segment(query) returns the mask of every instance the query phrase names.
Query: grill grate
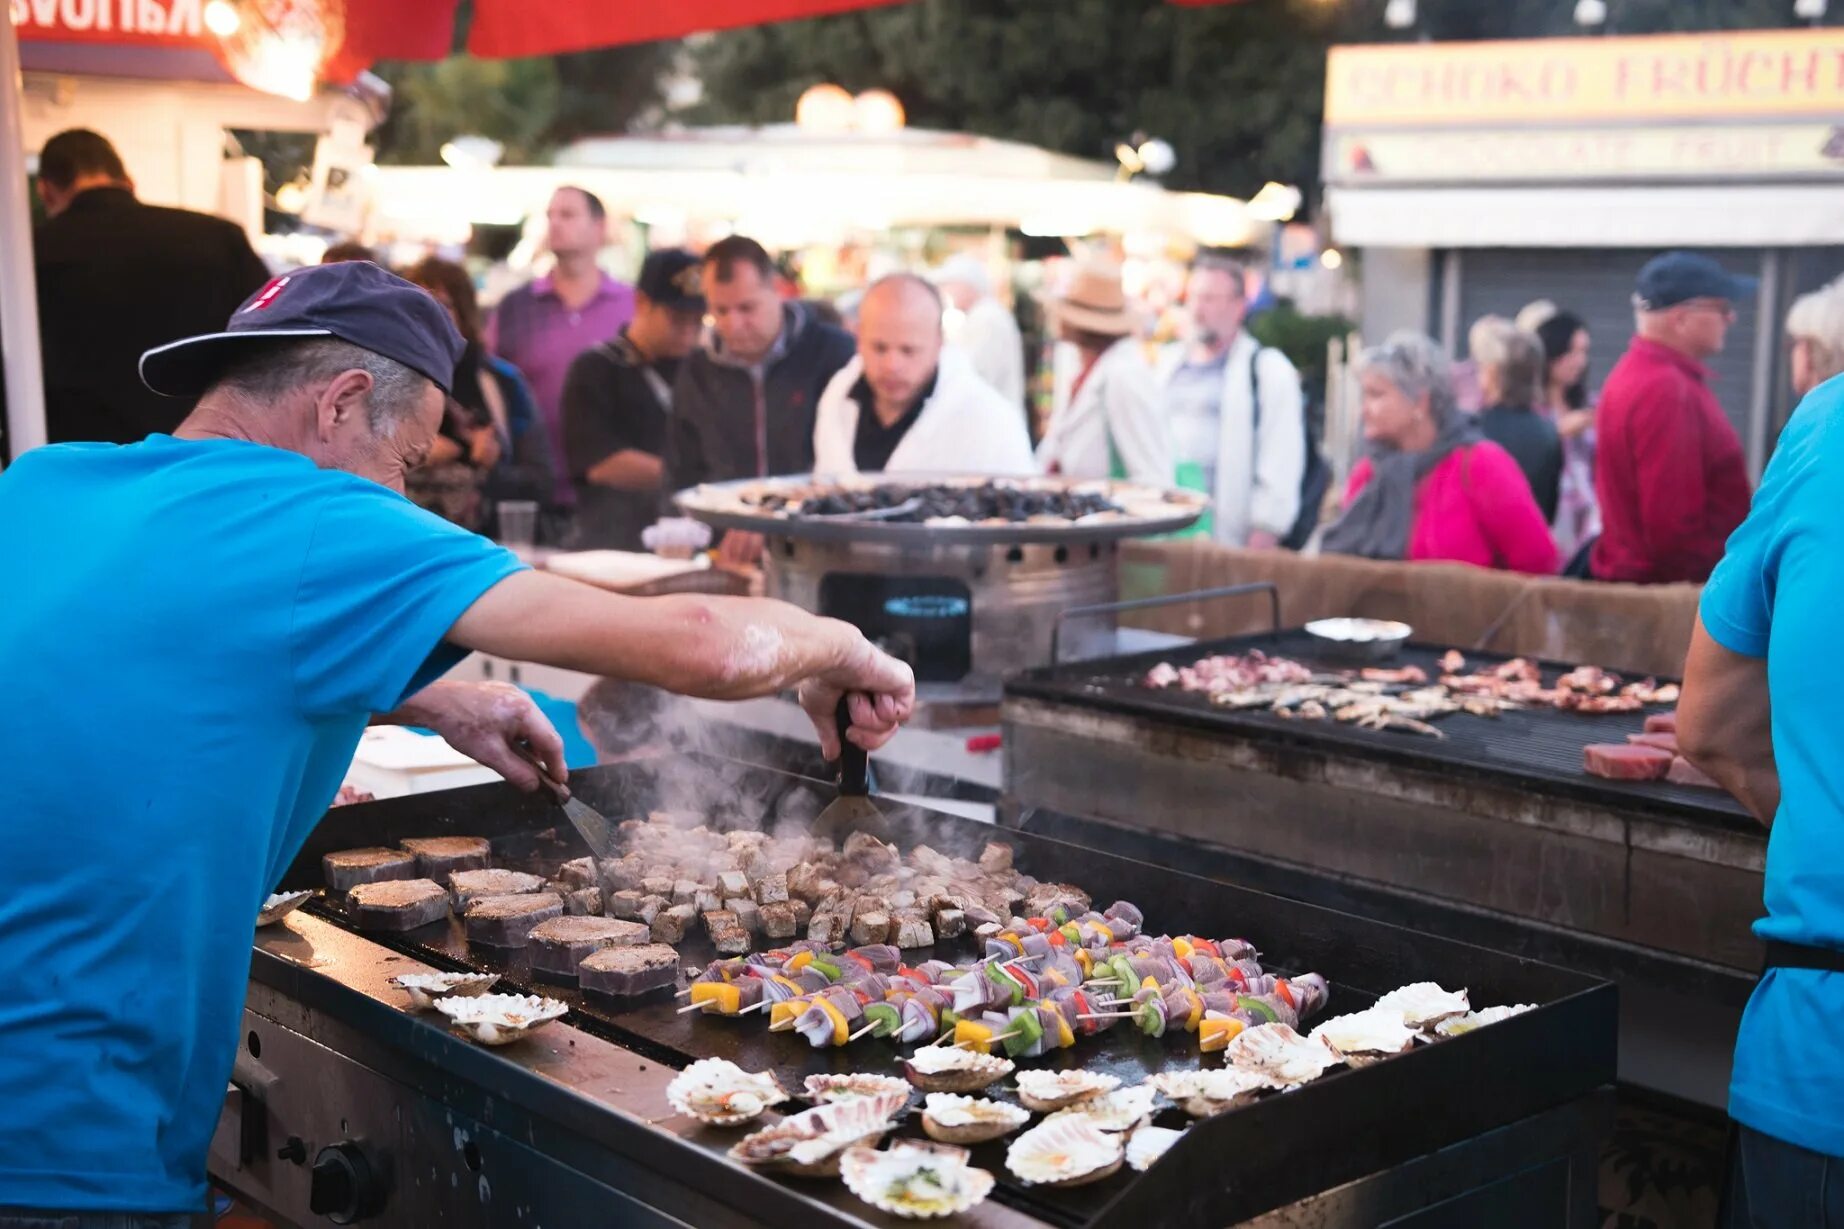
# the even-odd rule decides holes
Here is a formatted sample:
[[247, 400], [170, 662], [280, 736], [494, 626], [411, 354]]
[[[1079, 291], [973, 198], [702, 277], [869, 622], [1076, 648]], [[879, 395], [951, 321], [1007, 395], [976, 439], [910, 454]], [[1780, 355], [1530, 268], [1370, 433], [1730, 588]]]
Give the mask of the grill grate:
[[[1243, 653], [1255, 648], [1329, 671], [1348, 667], [1326, 656], [1322, 642], [1299, 630], [1246, 636], [1115, 658], [1079, 662], [1027, 672], [1008, 681], [1008, 694], [1181, 723], [1230, 735], [1287, 743], [1321, 751], [1338, 750], [1405, 766], [1516, 783], [1593, 804], [1753, 832], [1759, 828], [1734, 799], [1722, 791], [1657, 782], [1619, 782], [1587, 775], [1582, 768], [1582, 748], [1591, 743], [1619, 743], [1643, 728], [1644, 713], [1589, 715], [1539, 708], [1507, 711], [1492, 719], [1458, 712], [1435, 721], [1445, 739], [1392, 731], [1374, 731], [1330, 721], [1286, 719], [1265, 711], [1237, 711], [1214, 707], [1203, 694], [1148, 688], [1141, 682], [1146, 671], [1163, 660], [1182, 665], [1219, 653]], [[1444, 647], [1409, 643], [1387, 666], [1421, 666], [1435, 680]], [[1502, 654], [1468, 653], [1468, 669], [1511, 660]], [[1546, 685], [1571, 666], [1542, 662]]]

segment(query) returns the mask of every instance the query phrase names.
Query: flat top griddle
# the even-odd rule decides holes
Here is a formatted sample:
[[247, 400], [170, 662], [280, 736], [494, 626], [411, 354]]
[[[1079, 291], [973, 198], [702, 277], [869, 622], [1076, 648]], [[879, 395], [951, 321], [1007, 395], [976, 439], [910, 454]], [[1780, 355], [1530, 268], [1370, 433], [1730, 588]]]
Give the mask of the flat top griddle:
[[[1232, 1223], [1588, 1094], [1614, 1076], [1615, 997], [1611, 986], [1583, 975], [1233, 887], [1026, 833], [885, 802], [902, 848], [921, 842], [964, 856], [997, 838], [1013, 846], [1020, 869], [1041, 879], [1076, 883], [1103, 904], [1120, 897], [1142, 905], [1150, 932], [1246, 937], [1262, 949], [1267, 968], [1324, 973], [1333, 986], [1327, 1015], [1357, 1010], [1396, 985], [1424, 979], [1469, 988], [1478, 1006], [1529, 1001], [1539, 1008], [1502, 1024], [1359, 1071], [1337, 1071], [1311, 1085], [1196, 1124], [1153, 1170], [1068, 1190], [1023, 1187], [1004, 1169], [1004, 1141], [975, 1148], [975, 1161], [999, 1178], [994, 1199], [1055, 1226], [1143, 1227], [1150, 1217], [1180, 1223]], [[499, 971], [512, 989], [552, 995], [572, 1006], [567, 1022], [678, 1068], [699, 1057], [726, 1057], [751, 1070], [771, 1069], [791, 1092], [812, 1072], [898, 1073], [907, 1048], [868, 1038], [843, 1049], [814, 1050], [794, 1034], [770, 1034], [761, 1022], [676, 1014], [681, 1001], [663, 992], [649, 1002], [617, 1003], [533, 979], [523, 954], [469, 945], [452, 919], [404, 934], [367, 936], [438, 967]], [[492, 841], [495, 864], [547, 871], [583, 852], [555, 808], [500, 784], [338, 808], [320, 825], [284, 880], [284, 888], [318, 886], [323, 853], [419, 836], [479, 835]], [[1200, 1057], [1189, 1034], [1151, 1040], [1119, 1027], [1025, 1066], [1082, 1066], [1136, 1083], [1155, 1071], [1221, 1064], [1221, 1056]], [[694, 757], [599, 767], [573, 775], [572, 788], [611, 818], [659, 808]], [[783, 774], [719, 761], [696, 770], [719, 776], [750, 801], [737, 812], [789, 816], [825, 802], [827, 787]], [[703, 963], [710, 949], [692, 941], [680, 947], [684, 964]], [[309, 909], [345, 926], [337, 904], [319, 900]], [[1441, 1103], [1441, 1114], [1402, 1115], [1403, 1104]], [[943, 943], [935, 954], [965, 960], [974, 951]], [[713, 827], [739, 822], [734, 815], [713, 817]], [[913, 1114], [901, 1133], [918, 1132]]]
[[[1327, 672], [1358, 668], [1328, 655], [1323, 642], [1298, 629], [1236, 637], [1132, 655], [1082, 661], [1028, 671], [1007, 679], [1006, 694], [1118, 713], [1174, 721], [1185, 726], [1322, 751], [1335, 750], [1402, 766], [1507, 782], [1578, 801], [1758, 835], [1760, 827], [1726, 791], [1656, 782], [1621, 782], [1591, 776], [1582, 770], [1582, 747], [1595, 743], [1621, 743], [1642, 729], [1645, 713], [1586, 715], [1539, 707], [1507, 711], [1492, 719], [1458, 712], [1435, 720], [1445, 739], [1394, 731], [1375, 731], [1337, 722], [1283, 718], [1264, 710], [1231, 710], [1215, 706], [1201, 693], [1146, 687], [1143, 675], [1160, 661], [1182, 666], [1216, 654], [1243, 654], [1254, 648]], [[1434, 682], [1446, 647], [1411, 642], [1382, 667], [1420, 665]], [[1507, 655], [1467, 652], [1468, 670], [1512, 660]], [[1540, 661], [1546, 683], [1573, 666]]]

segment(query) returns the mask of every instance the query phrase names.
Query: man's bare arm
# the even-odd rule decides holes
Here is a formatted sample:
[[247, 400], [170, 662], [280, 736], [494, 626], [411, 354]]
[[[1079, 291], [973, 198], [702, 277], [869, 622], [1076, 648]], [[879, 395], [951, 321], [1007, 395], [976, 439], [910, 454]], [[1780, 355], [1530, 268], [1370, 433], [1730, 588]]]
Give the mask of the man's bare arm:
[[524, 572], [508, 577], [479, 598], [450, 629], [447, 639], [461, 646], [501, 656], [649, 684], [684, 695], [723, 700], [754, 698], [799, 685], [802, 703], [814, 721], [827, 756], [838, 754], [832, 716], [840, 694], [852, 693], [853, 742], [869, 749], [882, 745], [914, 708], [914, 681], [910, 669], [874, 648], [852, 625], [811, 615], [788, 604], [771, 600], [685, 595], [650, 598], [626, 597], [545, 573]]
[[1684, 688], [1678, 708], [1678, 740], [1681, 754], [1735, 796], [1762, 824], [1770, 827], [1780, 802], [1780, 783], [1772, 747], [1766, 660], [1733, 653], [1711, 638], [1699, 618], [1686, 662]]
[[606, 457], [588, 470], [586, 476], [589, 481], [597, 485], [628, 491], [649, 492], [661, 490], [663, 478], [663, 462], [660, 457], [637, 449], [623, 449]]

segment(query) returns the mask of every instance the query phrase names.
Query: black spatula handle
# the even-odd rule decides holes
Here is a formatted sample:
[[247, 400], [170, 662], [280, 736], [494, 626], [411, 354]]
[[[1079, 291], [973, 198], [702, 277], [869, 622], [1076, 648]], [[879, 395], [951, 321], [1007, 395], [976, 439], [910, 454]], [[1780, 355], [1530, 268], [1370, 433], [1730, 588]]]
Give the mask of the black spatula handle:
[[842, 695], [836, 708], [836, 726], [841, 749], [840, 763], [841, 769], [839, 791], [841, 796], [866, 797], [870, 794], [869, 753], [848, 740], [846, 736], [851, 724], [851, 719], [847, 695]]

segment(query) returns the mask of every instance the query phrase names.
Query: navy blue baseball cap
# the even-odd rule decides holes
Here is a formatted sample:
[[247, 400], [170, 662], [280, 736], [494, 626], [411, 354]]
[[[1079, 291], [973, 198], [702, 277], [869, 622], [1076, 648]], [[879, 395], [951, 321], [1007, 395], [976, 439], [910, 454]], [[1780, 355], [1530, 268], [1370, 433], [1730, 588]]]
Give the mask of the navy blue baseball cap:
[[680, 248], [666, 248], [650, 252], [645, 258], [636, 282], [636, 289], [655, 304], [671, 309], [703, 314], [707, 308], [702, 286], [702, 263], [700, 258], [688, 250]]
[[284, 339], [336, 338], [389, 358], [426, 376], [448, 394], [465, 345], [447, 310], [424, 290], [368, 261], [350, 261], [301, 269], [273, 279], [238, 307], [222, 332], [190, 337], [146, 351], [138, 365], [143, 382], [157, 394], [195, 398], [209, 389], [228, 365], [253, 345]]
[[1676, 250], [1663, 253], [1649, 261], [1642, 267], [1636, 279], [1635, 298], [1639, 307], [1646, 310], [1662, 310], [1697, 298], [1714, 298], [1734, 302], [1753, 296], [1758, 283], [1758, 278], [1729, 274], [1713, 259], [1700, 253]]

